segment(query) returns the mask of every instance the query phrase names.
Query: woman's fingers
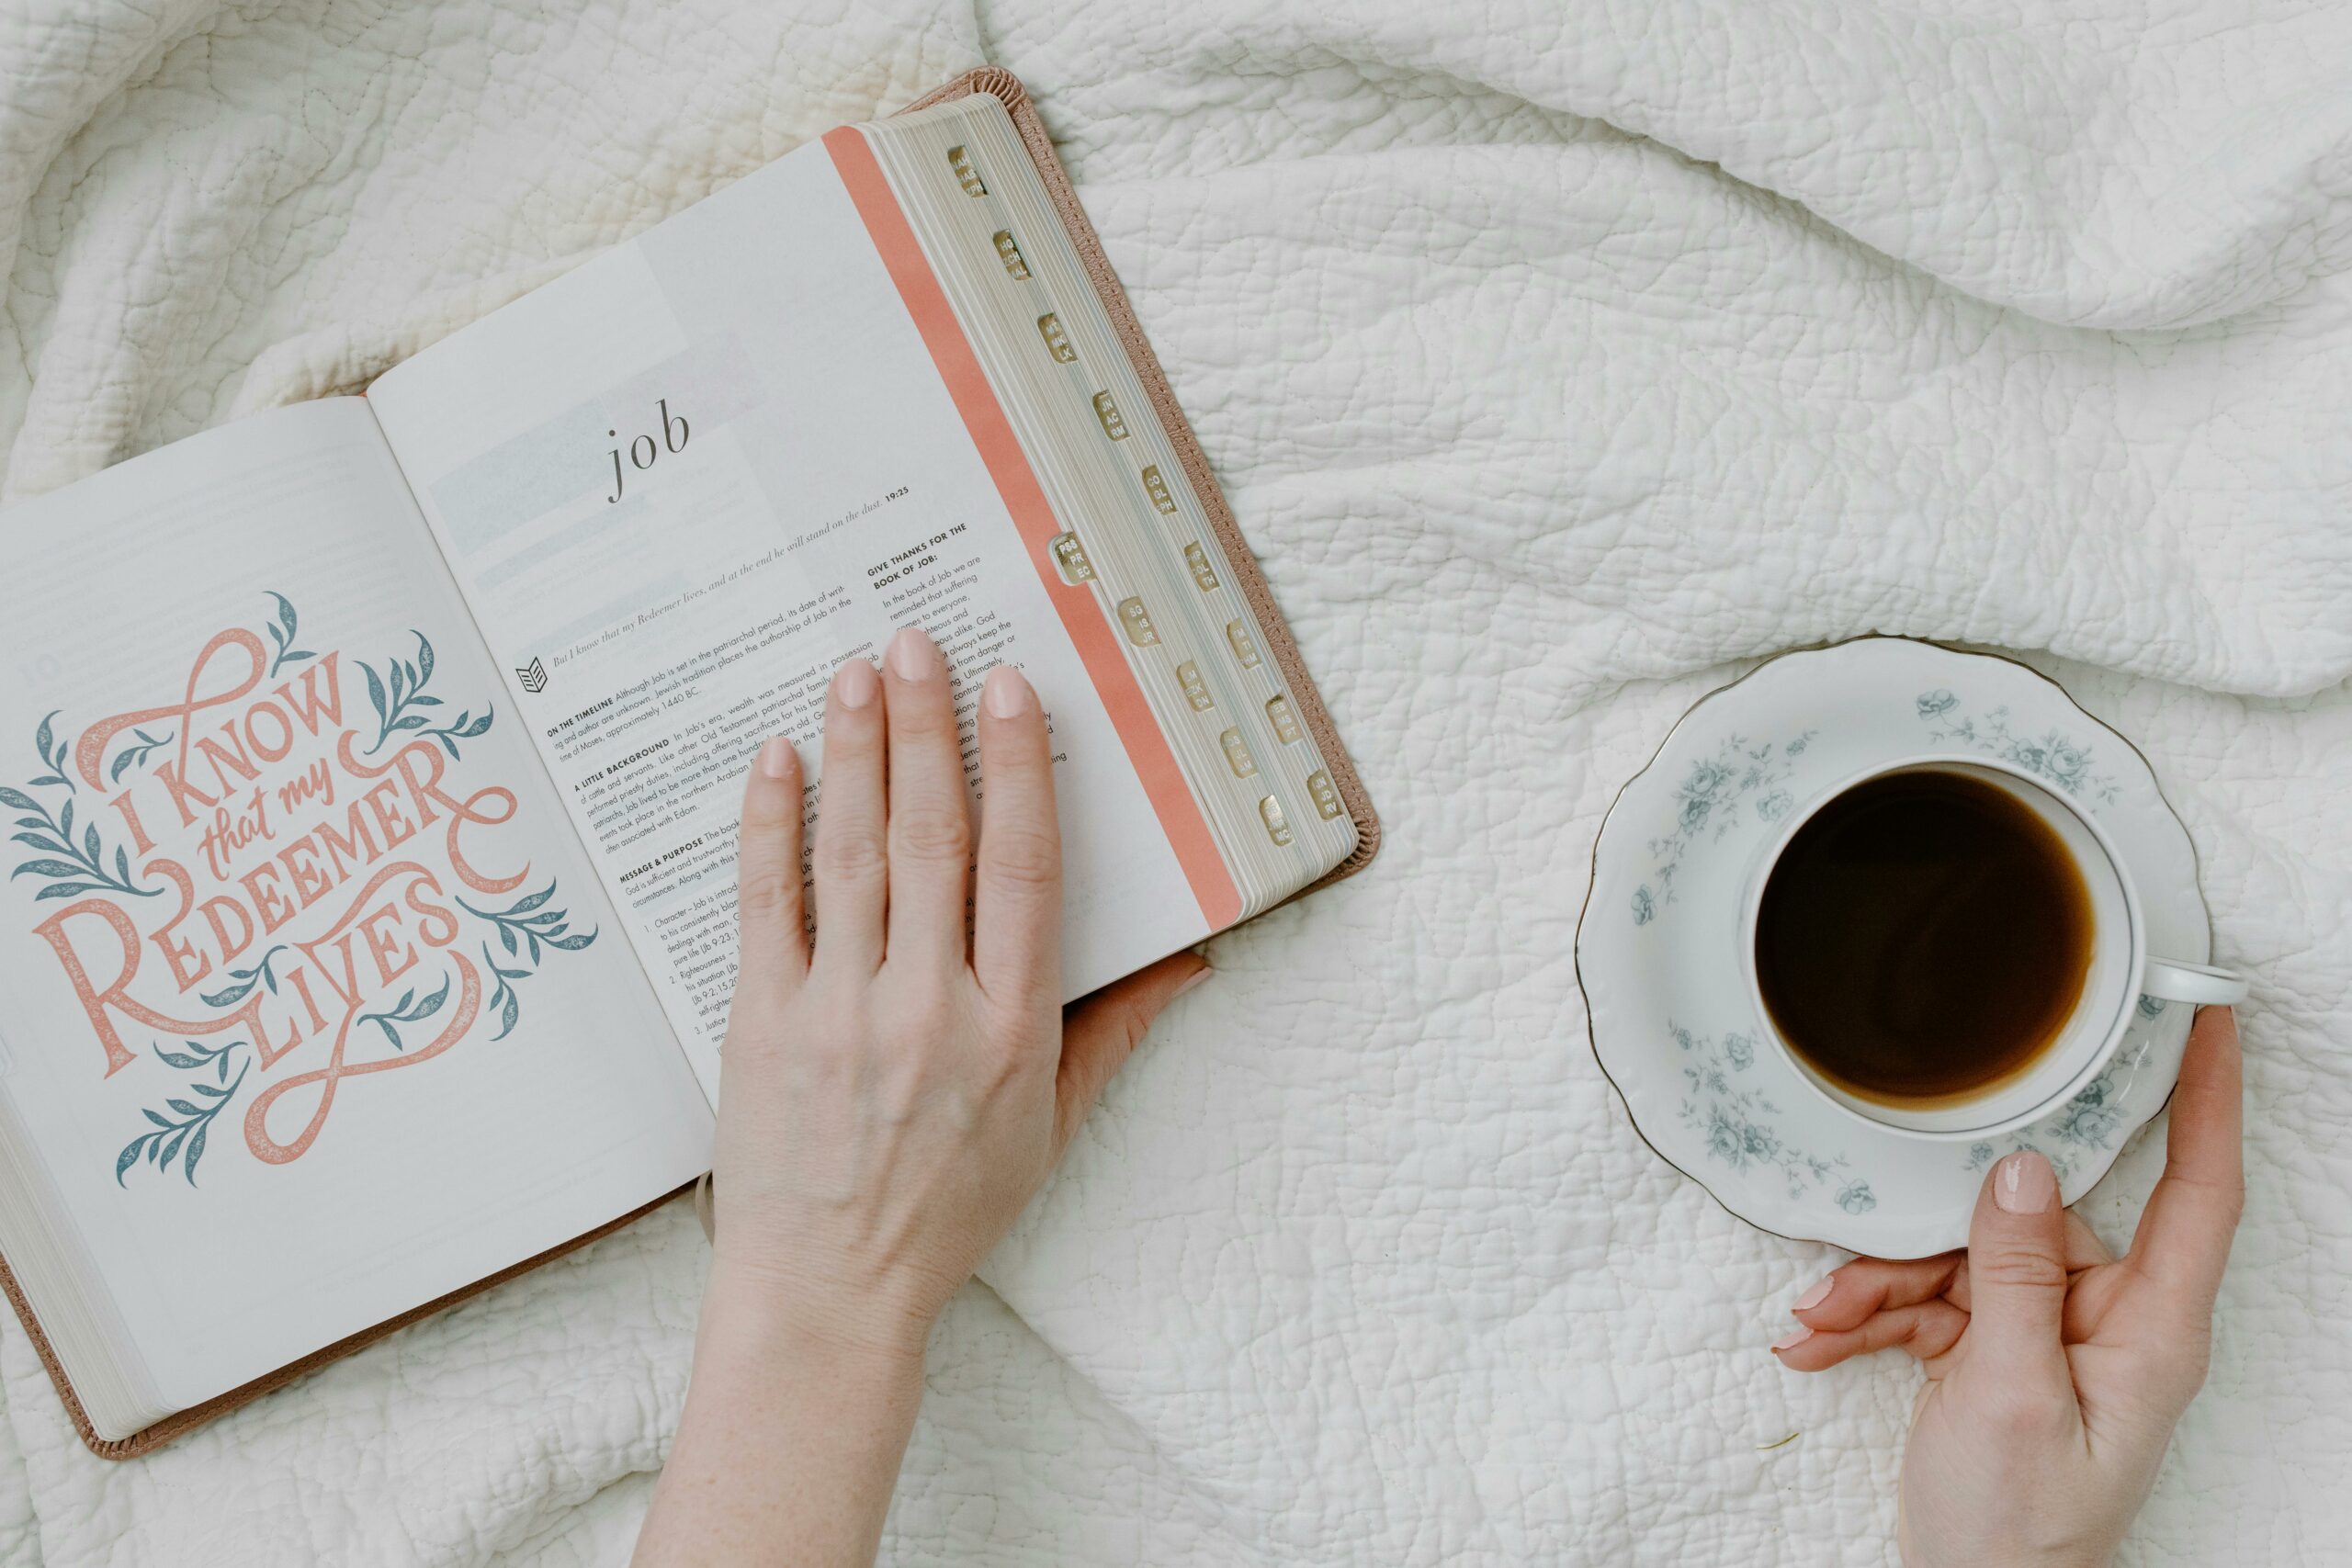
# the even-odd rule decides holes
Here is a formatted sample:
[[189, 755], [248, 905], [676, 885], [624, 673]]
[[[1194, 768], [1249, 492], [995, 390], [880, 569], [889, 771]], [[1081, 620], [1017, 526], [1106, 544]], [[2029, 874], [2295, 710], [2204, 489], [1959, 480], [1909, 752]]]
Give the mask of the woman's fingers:
[[837, 671], [828, 694], [814, 873], [817, 926], [816, 964], [862, 976], [870, 976], [881, 964], [888, 886], [885, 704], [881, 681], [869, 661], [858, 656]]
[[1784, 1365], [1801, 1371], [1819, 1371], [1858, 1355], [1898, 1348], [1925, 1362], [1950, 1352], [1970, 1324], [1969, 1314], [1939, 1298], [1875, 1313], [1849, 1328], [1821, 1330], [1800, 1326], [1770, 1348]]
[[[1792, 1306], [1792, 1316], [1816, 1330], [1853, 1328], [1882, 1309], [1910, 1305], [1939, 1296], [1965, 1313], [1972, 1306], [1967, 1253], [1957, 1251], [1919, 1259], [1901, 1260], [1858, 1258], [1832, 1271], [1799, 1296]], [[2064, 1264], [2070, 1276], [2113, 1260], [2113, 1256], [2086, 1224], [2071, 1209], [2064, 1213]]]
[[761, 746], [747, 777], [738, 850], [739, 970], [735, 994], [767, 1003], [782, 1001], [804, 975], [808, 953], [803, 917], [801, 850], [804, 800], [801, 771], [796, 748], [790, 739], [775, 736]]
[[1061, 999], [1058, 965], [1061, 890], [1060, 844], [1047, 734], [1041, 705], [1025, 678], [1007, 665], [990, 671], [982, 688], [978, 722], [985, 793], [976, 877], [973, 967], [983, 992], [1010, 1007], [1057, 1006]]
[[2210, 1310], [2224, 1269], [2243, 1203], [2241, 1048], [2233, 1013], [2224, 1007], [2200, 1009], [2192, 1028], [2172, 1101], [2165, 1170], [2148, 1200], [2135, 1235], [2128, 1265], [2136, 1272], [2163, 1284], [2201, 1320]]
[[1915, 1305], [1944, 1294], [1962, 1267], [1964, 1254], [1955, 1251], [1923, 1259], [1894, 1260], [1859, 1258], [1835, 1270], [1798, 1298], [1792, 1310], [1800, 1322], [1817, 1331], [1854, 1329], [1883, 1310]]
[[895, 634], [884, 657], [888, 739], [888, 905], [886, 954], [895, 966], [914, 965], [941, 972], [961, 971], [966, 959], [966, 913], [972, 844], [968, 797], [946, 662], [926, 634], [910, 626]]
[[[2114, 1260], [2113, 1254], [2073, 1209], [2066, 1210], [2064, 1218], [2063, 1263], [2070, 1278]], [[1944, 1293], [1946, 1299], [1965, 1312], [1973, 1308], [1970, 1274], [1964, 1253], [1961, 1265]], [[2070, 1294], [2069, 1303], [2070, 1322], [2075, 1302]], [[2070, 1333], [2067, 1337], [2070, 1343], [2080, 1337]]]

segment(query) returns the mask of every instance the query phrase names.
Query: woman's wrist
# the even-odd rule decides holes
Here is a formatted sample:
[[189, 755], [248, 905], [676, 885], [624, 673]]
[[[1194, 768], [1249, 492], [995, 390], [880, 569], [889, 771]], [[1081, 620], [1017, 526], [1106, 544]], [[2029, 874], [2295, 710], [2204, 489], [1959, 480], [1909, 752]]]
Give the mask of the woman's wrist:
[[714, 1259], [702, 1304], [696, 1371], [713, 1349], [730, 1360], [764, 1366], [823, 1369], [827, 1377], [893, 1384], [919, 1382], [933, 1318], [904, 1303], [866, 1299], [855, 1292], [808, 1289], [808, 1281], [730, 1255], [721, 1247]]

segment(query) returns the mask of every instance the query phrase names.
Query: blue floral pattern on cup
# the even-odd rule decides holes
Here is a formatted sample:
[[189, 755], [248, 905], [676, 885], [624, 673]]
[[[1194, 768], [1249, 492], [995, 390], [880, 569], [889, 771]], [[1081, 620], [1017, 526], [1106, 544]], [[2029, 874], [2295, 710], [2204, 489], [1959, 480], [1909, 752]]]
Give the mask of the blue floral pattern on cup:
[[1706, 1156], [1737, 1172], [1774, 1168], [1781, 1173], [1792, 1199], [1820, 1191], [1848, 1214], [1862, 1214], [1875, 1208], [1878, 1201], [1868, 1181], [1852, 1173], [1845, 1154], [1823, 1155], [1792, 1145], [1778, 1128], [1782, 1108], [1741, 1078], [1756, 1063], [1757, 1036], [1744, 1032], [1729, 1032], [1720, 1037], [1702, 1036], [1669, 1021], [1668, 1032], [1685, 1059], [1682, 1070], [1689, 1090], [1679, 1110], [1682, 1124], [1702, 1134]]
[[1939, 688], [1918, 694], [1915, 702], [1918, 718], [1928, 727], [1929, 740], [1954, 742], [2005, 761], [2070, 794], [2106, 805], [2118, 799], [2118, 786], [2112, 777], [2097, 768], [2094, 750], [2053, 727], [2036, 738], [2013, 732], [2009, 708], [2004, 704], [1976, 717], [1965, 712], [1962, 700], [1949, 689]]
[[[2071, 1179], [2086, 1156], [2112, 1149], [2125, 1126], [2124, 1093], [2151, 1048], [2149, 1041], [2143, 1039], [2126, 1044], [2101, 1073], [2056, 1112], [2006, 1139], [2007, 1149], [1998, 1149], [1992, 1141], [1972, 1144], [1964, 1169], [1982, 1171], [1999, 1155], [2029, 1148], [2044, 1154], [2063, 1182]], [[2143, 1001], [2155, 1001], [2158, 1014], [2163, 1010], [2162, 1001], [2149, 997]]]
[[1809, 730], [1785, 742], [1755, 744], [1741, 735], [1727, 735], [1710, 756], [1693, 762], [1674, 793], [1676, 815], [1670, 830], [1647, 841], [1656, 864], [1650, 880], [1636, 888], [1630, 902], [1635, 926], [1645, 926], [1676, 901], [1675, 878], [1689, 850], [1702, 842], [1718, 841], [1752, 818], [1766, 825], [1784, 818], [1794, 807], [1794, 795], [1782, 787], [1816, 731]]

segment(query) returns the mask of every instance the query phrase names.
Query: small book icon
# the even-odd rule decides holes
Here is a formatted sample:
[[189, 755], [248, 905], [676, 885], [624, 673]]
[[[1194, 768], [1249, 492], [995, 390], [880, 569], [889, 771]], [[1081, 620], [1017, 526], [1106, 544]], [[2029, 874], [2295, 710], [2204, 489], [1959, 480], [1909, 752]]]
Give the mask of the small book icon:
[[526, 666], [516, 668], [515, 671], [520, 684], [526, 694], [537, 694], [544, 690], [548, 682], [548, 674], [540, 659], [534, 657]]

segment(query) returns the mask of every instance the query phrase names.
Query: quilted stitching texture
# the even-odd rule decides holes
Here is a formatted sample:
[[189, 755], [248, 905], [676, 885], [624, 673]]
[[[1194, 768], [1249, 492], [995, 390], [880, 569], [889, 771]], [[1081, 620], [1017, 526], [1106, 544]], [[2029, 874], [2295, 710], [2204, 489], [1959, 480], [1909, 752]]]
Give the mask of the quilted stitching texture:
[[[1878, 1364], [1799, 1381], [1762, 1354], [1787, 1301], [1833, 1257], [1749, 1231], [1645, 1153], [1589, 1060], [1568, 955], [1593, 833], [1611, 795], [1693, 697], [1773, 648], [1878, 628], [2021, 649], [2148, 750], [2199, 848], [2222, 959], [2249, 968], [2250, 1199], [2212, 1374], [2125, 1558], [2137, 1565], [2312, 1560], [2342, 1539], [2352, 1362], [2338, 1325], [2352, 1280], [2352, 1089], [2346, 1083], [2352, 674], [2352, 291], [2343, 273], [2352, 214], [2352, 27], [2276, 0], [1887, 6], [1819, 0], [1271, 8], [1249, 0], [777, 8], [724, 0], [398, 6], [382, 1], [28, 0], [0, 18], [0, 494], [28, 495], [254, 407], [356, 387], [401, 355], [838, 121], [865, 117], [987, 58], [1029, 82], [1391, 826], [1374, 871], [1221, 942], [1222, 978], [1186, 1000], [1115, 1087], [1052, 1188], [948, 1317], [888, 1544], [895, 1562], [1880, 1564], [1913, 1372]], [[0, 1560], [62, 1563], [618, 1562], [678, 1408], [702, 1247], [683, 1213], [660, 1217], [398, 1337], [131, 1467], [83, 1454], [15, 1325], [0, 1326]], [[2162, 1154], [2143, 1139], [2084, 1207], [2120, 1244]]]

